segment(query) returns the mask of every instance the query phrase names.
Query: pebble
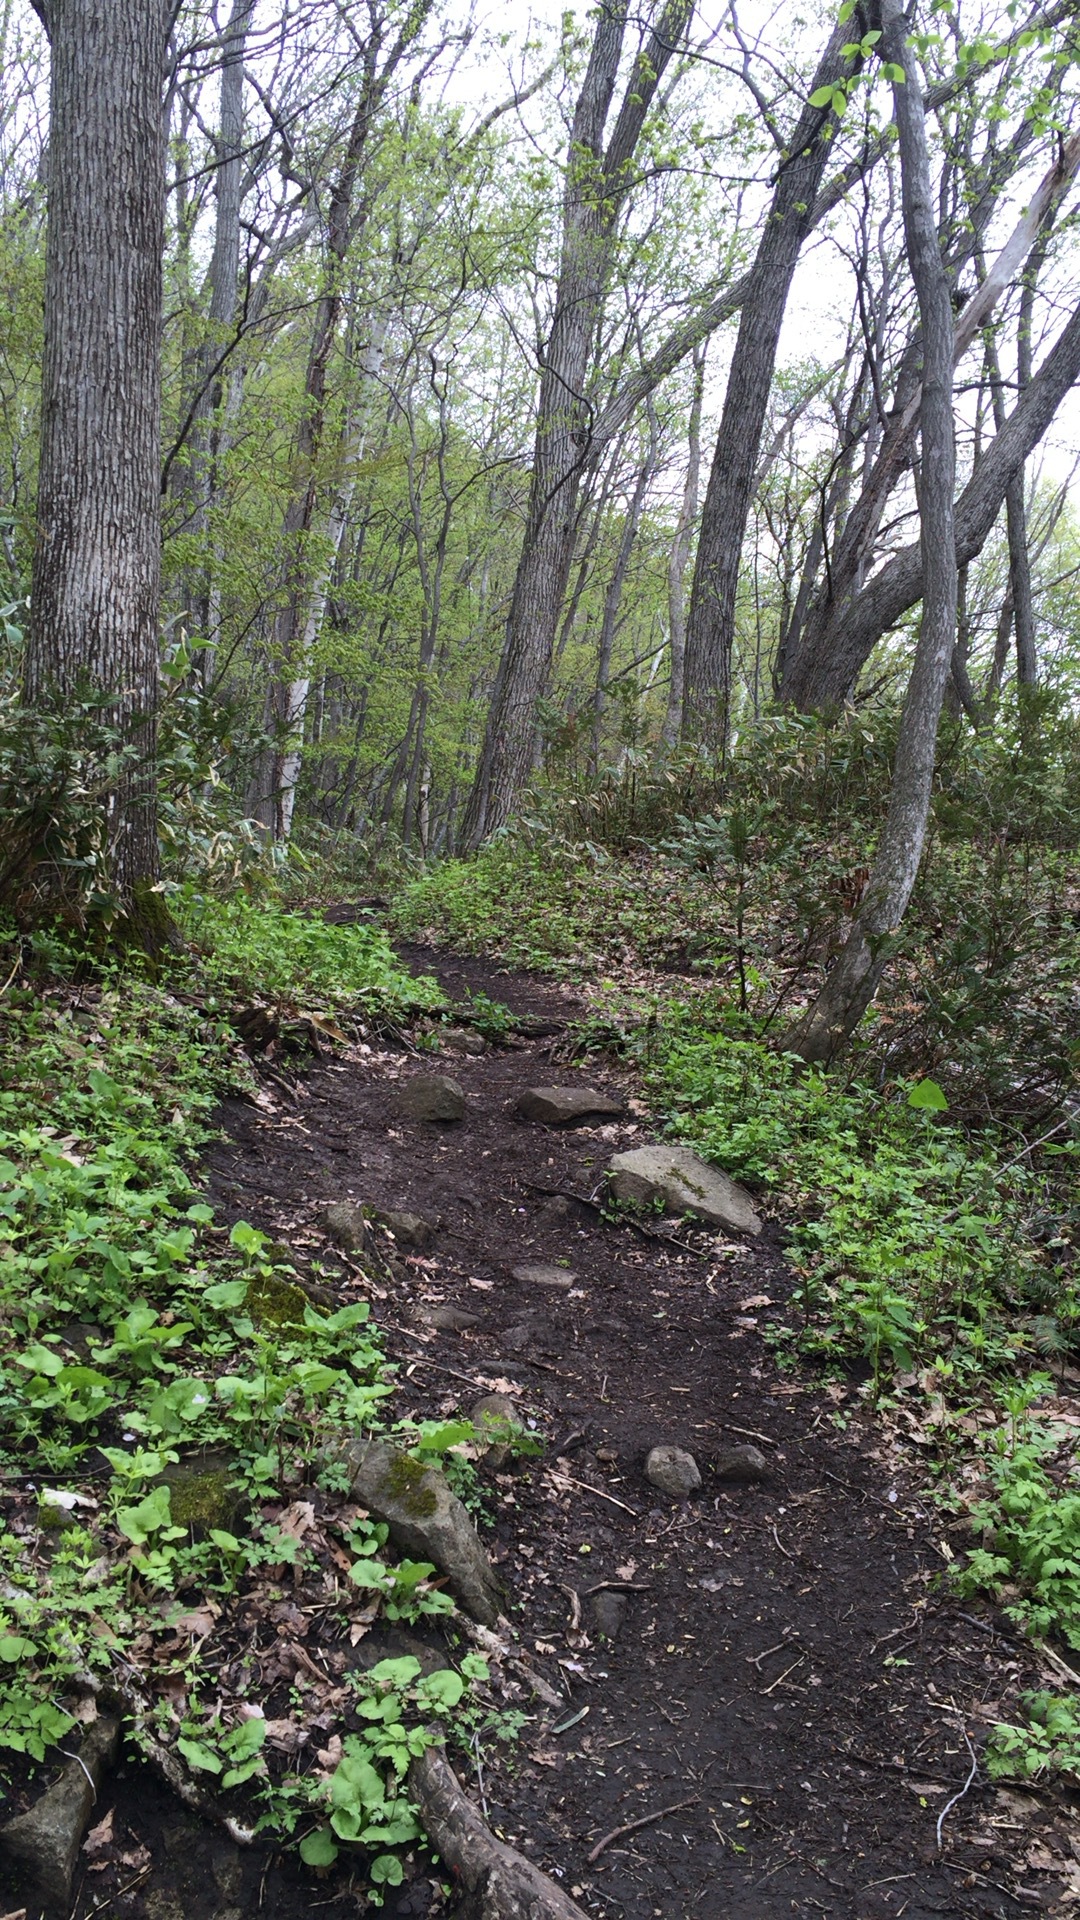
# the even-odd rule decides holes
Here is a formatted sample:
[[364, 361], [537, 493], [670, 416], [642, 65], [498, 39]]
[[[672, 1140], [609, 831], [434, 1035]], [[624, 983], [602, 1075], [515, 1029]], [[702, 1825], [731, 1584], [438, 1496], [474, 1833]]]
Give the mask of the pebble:
[[722, 1450], [716, 1459], [713, 1470], [717, 1478], [732, 1481], [754, 1482], [768, 1478], [770, 1470], [766, 1456], [754, 1445], [739, 1445]]
[[594, 1596], [590, 1604], [596, 1631], [609, 1641], [616, 1640], [624, 1623], [628, 1607], [628, 1595], [615, 1591], [602, 1591]]
[[404, 1082], [397, 1091], [397, 1106], [409, 1118], [434, 1122], [451, 1122], [461, 1120], [466, 1112], [466, 1098], [460, 1085], [448, 1076], [419, 1074]]
[[520, 1283], [525, 1285], [549, 1287], [567, 1291], [574, 1286], [578, 1276], [571, 1270], [550, 1264], [539, 1263], [517, 1266], [512, 1269], [512, 1277]]

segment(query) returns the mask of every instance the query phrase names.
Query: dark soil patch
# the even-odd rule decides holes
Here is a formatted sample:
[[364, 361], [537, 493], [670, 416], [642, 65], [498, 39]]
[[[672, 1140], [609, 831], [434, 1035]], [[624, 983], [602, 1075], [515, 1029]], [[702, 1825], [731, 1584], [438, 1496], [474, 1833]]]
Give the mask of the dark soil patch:
[[[550, 1441], [546, 1456], [493, 1479], [493, 1549], [520, 1637], [567, 1702], [562, 1713], [538, 1708], [515, 1752], [486, 1752], [482, 1788], [493, 1827], [566, 1883], [587, 1910], [613, 1920], [765, 1920], [794, 1913], [854, 1916], [1008, 1915], [1071, 1905], [1069, 1815], [1059, 1797], [999, 1791], [980, 1777], [935, 1838], [938, 1815], [969, 1773], [965, 1727], [978, 1747], [1000, 1697], [1035, 1678], [1029, 1655], [985, 1617], [961, 1611], [939, 1584], [951, 1549], [941, 1521], [895, 1465], [857, 1395], [782, 1374], [763, 1339], [763, 1325], [791, 1290], [776, 1231], [746, 1246], [687, 1230], [675, 1245], [612, 1223], [568, 1195], [591, 1196], [610, 1153], [650, 1138], [647, 1119], [560, 1133], [517, 1120], [513, 1102], [525, 1086], [575, 1078], [551, 1036], [472, 1057], [360, 1051], [319, 1065], [272, 1115], [235, 1102], [225, 1116], [230, 1138], [210, 1156], [210, 1195], [228, 1218], [246, 1217], [298, 1252], [333, 1262], [318, 1220], [327, 1202], [347, 1200], [438, 1215], [441, 1226], [424, 1256], [397, 1260], [394, 1287], [372, 1304], [401, 1368], [397, 1412], [425, 1416], [461, 1408], [492, 1388], [511, 1392]], [[115, 1784], [119, 1820], [153, 1853], [153, 1872], [114, 1909], [151, 1920], [350, 1910], [358, 1892], [339, 1874], [322, 1886], [265, 1849], [244, 1855], [178, 1810], [139, 1768]], [[577, 1011], [562, 989], [474, 962], [410, 950], [410, 963], [436, 973], [455, 998], [479, 991], [554, 1025]], [[393, 1098], [400, 1076], [449, 1071], [469, 1097], [465, 1121], [443, 1126], [403, 1120]], [[644, 1454], [659, 1441], [687, 1446], [702, 1467], [703, 1489], [685, 1504], [658, 1493], [643, 1477]], [[767, 1455], [770, 1479], [750, 1486], [721, 1483], [711, 1468], [722, 1448], [749, 1440]], [[542, 1261], [571, 1271], [570, 1290], [522, 1284], [510, 1270]], [[423, 1317], [440, 1304], [466, 1308], [479, 1322], [464, 1334], [433, 1332]], [[426, 1879], [386, 1906], [401, 1915], [445, 1911]], [[120, 1879], [83, 1891], [73, 1920], [83, 1920]], [[618, 1087], [620, 1072], [591, 1063], [587, 1083]], [[603, 1837], [623, 1828], [594, 1863], [587, 1858]]]

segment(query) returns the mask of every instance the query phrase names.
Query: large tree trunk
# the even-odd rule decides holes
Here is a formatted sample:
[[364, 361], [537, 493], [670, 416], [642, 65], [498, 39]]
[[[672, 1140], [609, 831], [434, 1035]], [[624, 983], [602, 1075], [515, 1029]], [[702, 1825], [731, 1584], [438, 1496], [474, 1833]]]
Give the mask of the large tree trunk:
[[[722, 749], [727, 739], [738, 576], [781, 330], [791, 283], [822, 179], [835, 123], [832, 108], [804, 107], [779, 170], [742, 311], [700, 529], [686, 636], [683, 734]], [[842, 48], [861, 36], [858, 8], [852, 21], [834, 27], [809, 91], [835, 86], [854, 65]]]
[[108, 860], [112, 884], [132, 924], [148, 919], [149, 893], [158, 873], [155, 755], [159, 681], [158, 626], [160, 577], [159, 462], [164, 182], [162, 90], [166, 45], [166, 0], [51, 0], [42, 12], [52, 43], [41, 451], [25, 691], [28, 704], [76, 700], [83, 685], [109, 696], [111, 717], [137, 756], [113, 784], [107, 799]]
[[580, 479], [591, 452], [592, 410], [589, 393], [598, 322], [611, 265], [618, 218], [629, 190], [631, 162], [658, 84], [681, 37], [690, 9], [690, 0], [667, 0], [658, 23], [636, 60], [606, 151], [603, 140], [620, 61], [627, 15], [626, 0], [601, 9], [571, 132], [564, 206], [562, 250], [554, 313], [542, 367], [527, 520], [500, 664], [489, 711], [479, 765], [466, 812], [463, 838], [473, 848], [506, 820], [532, 766], [537, 709], [549, 676], [560, 612], [569, 577]]
[[681, 736], [685, 682], [686, 605], [685, 598], [685, 576], [698, 509], [701, 454], [701, 424], [705, 373], [706, 345], [702, 342], [693, 352], [693, 385], [688, 430], [687, 466], [679, 514], [669, 561], [667, 587], [669, 629], [670, 672], [667, 704], [659, 742], [659, 754], [662, 759], [674, 751]]
[[654, 410], [650, 402], [649, 440], [624, 522], [614, 568], [604, 598], [597, 662], [589, 767], [590, 777], [595, 778], [599, 770], [603, 725], [607, 704], [612, 659], [620, 609], [631, 558], [641, 523], [648, 491], [655, 474], [658, 456], [658, 428]]
[[873, 997], [888, 955], [889, 943], [906, 911], [921, 860], [930, 803], [940, 714], [956, 638], [957, 580], [954, 521], [955, 435], [953, 412], [953, 327], [949, 285], [938, 241], [923, 107], [900, 0], [881, 0], [882, 53], [905, 72], [906, 83], [894, 85], [894, 107], [900, 146], [905, 236], [918, 301], [923, 347], [920, 423], [921, 456], [918, 491], [924, 598], [920, 634], [899, 730], [887, 816], [854, 926], [814, 1005], [788, 1037], [787, 1047], [809, 1061], [829, 1061], [851, 1035]]

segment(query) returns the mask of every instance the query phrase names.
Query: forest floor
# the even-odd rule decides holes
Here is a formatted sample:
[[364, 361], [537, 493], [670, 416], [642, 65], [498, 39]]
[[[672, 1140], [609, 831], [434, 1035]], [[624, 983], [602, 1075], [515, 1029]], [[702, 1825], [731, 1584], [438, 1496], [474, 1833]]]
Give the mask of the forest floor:
[[[272, 1109], [230, 1102], [207, 1168], [208, 1196], [228, 1221], [243, 1217], [305, 1256], [334, 1261], [318, 1221], [330, 1201], [419, 1211], [441, 1223], [427, 1251], [397, 1263], [398, 1280], [372, 1307], [399, 1370], [393, 1413], [424, 1418], [465, 1410], [484, 1392], [508, 1392], [547, 1442], [545, 1453], [487, 1479], [493, 1524], [484, 1536], [506, 1590], [508, 1614], [537, 1668], [566, 1698], [562, 1712], [534, 1701], [519, 1744], [486, 1748], [469, 1785], [496, 1830], [561, 1879], [587, 1911], [609, 1920], [761, 1920], [796, 1913], [873, 1920], [1076, 1910], [1080, 1881], [1074, 1816], [1062, 1794], [997, 1787], [980, 1774], [956, 1804], [986, 1730], [1019, 1683], [1038, 1684], [1034, 1658], [995, 1615], [949, 1596], [949, 1532], [858, 1388], [782, 1369], [762, 1334], [792, 1289], [776, 1227], [750, 1242], [686, 1228], [669, 1238], [610, 1220], [571, 1196], [591, 1196], [611, 1153], [655, 1138], [630, 1076], [616, 1064], [568, 1065], [561, 1029], [585, 1011], [571, 990], [483, 963], [413, 948], [402, 952], [457, 999], [482, 992], [549, 1031], [472, 1055], [420, 1056], [404, 1043], [343, 1049], [274, 1094]], [[359, 1889], [337, 1870], [321, 1883], [286, 1855], [234, 1846], [183, 1811], [143, 1769], [128, 1767], [109, 1787], [117, 1837], [145, 1867], [129, 1892], [121, 1863], [105, 1878], [84, 1877], [71, 1920], [85, 1920], [105, 1895], [134, 1920], [227, 1920], [356, 1910]], [[580, 1081], [633, 1098], [626, 1122], [558, 1131], [518, 1119], [514, 1102], [527, 1087]], [[403, 1119], [393, 1094], [413, 1071], [448, 1071], [468, 1096], [465, 1120], [443, 1125]], [[647, 1450], [661, 1442], [688, 1448], [700, 1464], [704, 1486], [687, 1502], [659, 1493], [642, 1473]], [[417, 1862], [417, 1879], [387, 1896], [387, 1915], [436, 1916], [447, 1911], [435, 1872]], [[750, 1443], [765, 1453], [769, 1477], [747, 1485], [719, 1480], [714, 1465], [726, 1446]], [[559, 1265], [569, 1287], [514, 1278], [516, 1266]], [[428, 1323], [435, 1308], [458, 1307], [475, 1324], [441, 1332]]]

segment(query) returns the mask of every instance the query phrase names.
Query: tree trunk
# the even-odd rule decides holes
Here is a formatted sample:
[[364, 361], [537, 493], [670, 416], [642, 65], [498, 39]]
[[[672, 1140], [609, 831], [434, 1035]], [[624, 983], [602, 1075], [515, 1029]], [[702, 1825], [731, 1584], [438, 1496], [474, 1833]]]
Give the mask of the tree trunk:
[[681, 735], [684, 697], [686, 620], [685, 577], [694, 527], [697, 519], [700, 475], [701, 438], [700, 434], [707, 345], [701, 342], [694, 350], [692, 399], [689, 419], [687, 467], [681, 504], [670, 556], [667, 585], [670, 657], [670, 675], [667, 705], [659, 743], [660, 757], [666, 757], [674, 751]]
[[[702, 517], [687, 624], [683, 734], [723, 750], [727, 740], [738, 577], [779, 340], [791, 284], [827, 160], [834, 123], [832, 108], [805, 106], [780, 167], [743, 306]], [[835, 86], [853, 67], [843, 48], [862, 33], [855, 20], [834, 27], [809, 91]]]
[[[1078, 307], [1004, 426], [981, 455], [955, 507], [956, 565], [966, 564], [979, 554], [997, 518], [1009, 483], [1043, 437], [1063, 399], [1080, 376], [1080, 311]], [[846, 699], [877, 642], [923, 597], [923, 566], [920, 544], [912, 544], [893, 556], [851, 600], [832, 630], [829, 651], [816, 651], [812, 662], [800, 655], [798, 683], [788, 680], [787, 695], [802, 712], [840, 705]]]
[[854, 926], [814, 1005], [789, 1036], [785, 1045], [808, 1061], [830, 1061], [853, 1032], [874, 995], [888, 956], [889, 942], [902, 921], [920, 866], [930, 804], [940, 712], [956, 639], [957, 579], [954, 520], [955, 436], [953, 409], [953, 326], [949, 286], [937, 235], [923, 105], [900, 0], [881, 0], [882, 54], [905, 72], [906, 84], [894, 84], [894, 107], [900, 147], [905, 238], [919, 309], [923, 348], [920, 424], [921, 457], [918, 488], [921, 558], [924, 587], [921, 629], [899, 730], [887, 816]]
[[685, 27], [691, 0], [667, 0], [661, 17], [634, 64], [607, 149], [602, 144], [620, 61], [627, 14], [626, 0], [601, 9], [571, 132], [564, 204], [562, 250], [554, 313], [542, 368], [526, 528], [513, 591], [504, 644], [463, 833], [466, 846], [474, 847], [506, 821], [532, 766], [537, 709], [548, 680], [560, 612], [570, 572], [579, 484], [591, 450], [592, 408], [588, 397], [598, 322], [613, 255], [618, 218], [630, 188], [630, 165], [657, 87]]
[[658, 451], [658, 433], [655, 412], [650, 403], [650, 424], [649, 441], [624, 523], [614, 569], [604, 599], [593, 706], [593, 716], [589, 773], [594, 779], [599, 768], [603, 722], [606, 709], [612, 656], [622, 598], [629, 566], [644, 510], [648, 489], [655, 474]]
[[153, 921], [151, 891], [158, 872], [155, 752], [159, 683], [158, 625], [160, 580], [159, 467], [164, 181], [162, 90], [166, 45], [165, 0], [49, 0], [46, 22], [52, 47], [41, 447], [25, 688], [27, 704], [78, 700], [82, 686], [110, 696], [110, 716], [138, 757], [118, 778], [107, 796], [108, 863], [112, 883], [135, 933]]

